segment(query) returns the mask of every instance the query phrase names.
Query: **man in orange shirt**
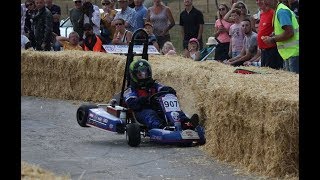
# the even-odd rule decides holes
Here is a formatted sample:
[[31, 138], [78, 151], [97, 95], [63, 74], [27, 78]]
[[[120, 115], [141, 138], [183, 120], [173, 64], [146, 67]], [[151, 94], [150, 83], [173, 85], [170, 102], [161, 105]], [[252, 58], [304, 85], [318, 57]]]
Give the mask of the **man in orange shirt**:
[[106, 52], [102, 45], [105, 44], [107, 44], [106, 40], [100, 35], [97, 35], [93, 33], [93, 28], [91, 24], [87, 23], [85, 24], [84, 24], [83, 28], [85, 36], [84, 43], [84, 50], [87, 51], [104, 52]]

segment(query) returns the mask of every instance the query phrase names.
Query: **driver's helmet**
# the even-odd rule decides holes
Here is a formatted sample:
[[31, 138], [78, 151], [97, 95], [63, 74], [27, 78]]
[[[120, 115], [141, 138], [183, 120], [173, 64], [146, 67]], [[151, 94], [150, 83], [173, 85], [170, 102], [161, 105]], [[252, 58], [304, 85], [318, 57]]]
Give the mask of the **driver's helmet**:
[[129, 67], [129, 70], [131, 78], [134, 83], [140, 87], [147, 87], [152, 83], [153, 83], [151, 66], [150, 65], [148, 61], [144, 59], [137, 59], [133, 61], [132, 61]]

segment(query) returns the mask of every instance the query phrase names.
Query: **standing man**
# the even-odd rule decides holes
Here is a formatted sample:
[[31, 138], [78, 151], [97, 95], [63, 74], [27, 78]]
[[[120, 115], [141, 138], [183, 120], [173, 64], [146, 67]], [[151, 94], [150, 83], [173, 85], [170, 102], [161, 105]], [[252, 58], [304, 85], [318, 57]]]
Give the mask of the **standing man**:
[[[125, 20], [125, 28], [130, 31], [133, 32], [135, 31], [136, 27], [136, 11], [128, 6], [128, 0], [118, 0], [119, 5], [121, 9], [121, 11], [117, 12], [116, 17], [115, 15], [114, 20], [116, 19], [120, 19], [120, 18]], [[113, 26], [115, 26], [115, 21], [114, 21], [110, 24]]]
[[56, 35], [60, 36], [60, 28], [59, 30], [60, 22], [61, 10], [60, 6], [59, 6], [55, 4], [53, 4], [52, 0], [45, 0], [46, 7], [49, 9], [52, 14], [53, 20], [53, 31]]
[[258, 30], [259, 28], [257, 42], [258, 40], [258, 46], [261, 51], [261, 66], [265, 67], [269, 67], [275, 69], [282, 69], [283, 67], [283, 60], [278, 51], [276, 43], [265, 43], [262, 39], [262, 37], [271, 35], [274, 31], [272, 21], [273, 21], [274, 11], [270, 6], [270, 4], [271, 0], [257, 0], [256, 2], [260, 9], [260, 19], [258, 28]]
[[35, 45], [36, 45], [35, 49], [41, 51], [50, 51], [51, 49], [52, 36], [53, 28], [52, 30], [53, 19], [50, 10], [45, 7], [45, 1], [43, 0], [35, 0], [35, 3], [37, 12], [34, 17], [33, 20], [32, 24], [32, 28], [34, 32], [35, 40]]
[[[59, 5], [53, 4], [52, 0], [45, 0], [46, 7], [49, 9], [52, 14], [53, 20], [53, 33], [55, 33], [55, 36], [60, 36], [60, 23], [61, 9]], [[53, 47], [54, 51], [60, 51], [60, 46], [59, 42], [56, 41], [54, 37], [53, 42]]]
[[198, 40], [200, 47], [200, 51], [203, 47], [203, 43], [202, 39], [203, 27], [204, 22], [203, 13], [197, 9], [192, 5], [192, 0], [184, 0], [185, 10], [180, 13], [180, 19], [181, 33], [183, 41], [183, 47], [185, 51], [188, 51], [188, 43], [191, 38], [195, 38]]
[[[282, 3], [278, 2], [276, 6], [276, 10], [273, 23], [274, 29], [274, 36], [271, 35], [267, 36], [261, 37], [265, 43], [270, 43], [268, 44], [276, 43], [278, 48], [279, 53], [284, 61], [284, 66], [285, 70], [292, 72], [299, 73], [299, 25], [295, 15], [293, 11], [292, 11], [286, 6]], [[275, 0], [270, 1], [276, 1]]]
[[145, 21], [147, 13], [147, 9], [143, 4], [144, 0], [134, 0], [135, 5], [134, 9], [136, 12], [136, 26], [135, 30], [140, 28], [144, 28]]
[[80, 0], [73, 0], [74, 4], [74, 6], [69, 12], [70, 20], [73, 26], [73, 30], [79, 34], [79, 43], [82, 47], [83, 39], [83, 33], [84, 35], [83, 27], [84, 23], [83, 20], [84, 12], [82, 10], [82, 1]]

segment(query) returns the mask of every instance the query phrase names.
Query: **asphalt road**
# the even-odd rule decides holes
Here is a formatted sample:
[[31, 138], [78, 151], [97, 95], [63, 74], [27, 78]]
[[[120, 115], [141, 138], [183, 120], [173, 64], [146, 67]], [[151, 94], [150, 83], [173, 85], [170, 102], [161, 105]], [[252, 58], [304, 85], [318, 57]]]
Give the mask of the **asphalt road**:
[[230, 166], [218, 162], [204, 153], [200, 147], [182, 147], [163, 145], [159, 145], [148, 142], [148, 139], [144, 139], [139, 147], [134, 148], [127, 145], [125, 136], [91, 127], [85, 128], [79, 126], [76, 121], [76, 111], [82, 102], [21, 96], [21, 160], [29, 163], [36, 164], [43, 168], [53, 172], [58, 175], [69, 175], [74, 180], [86, 179], [90, 180], [95, 179], [172, 179], [225, 180], [256, 179], [255, 177], [240, 174]]

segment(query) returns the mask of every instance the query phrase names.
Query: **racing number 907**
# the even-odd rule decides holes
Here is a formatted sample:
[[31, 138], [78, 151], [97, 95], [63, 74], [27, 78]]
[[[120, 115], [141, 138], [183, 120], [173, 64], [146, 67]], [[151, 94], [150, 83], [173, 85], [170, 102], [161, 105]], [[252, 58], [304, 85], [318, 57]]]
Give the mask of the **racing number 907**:
[[164, 101], [163, 103], [166, 109], [167, 108], [172, 107], [173, 108], [178, 106], [178, 102], [175, 100], [173, 101]]

